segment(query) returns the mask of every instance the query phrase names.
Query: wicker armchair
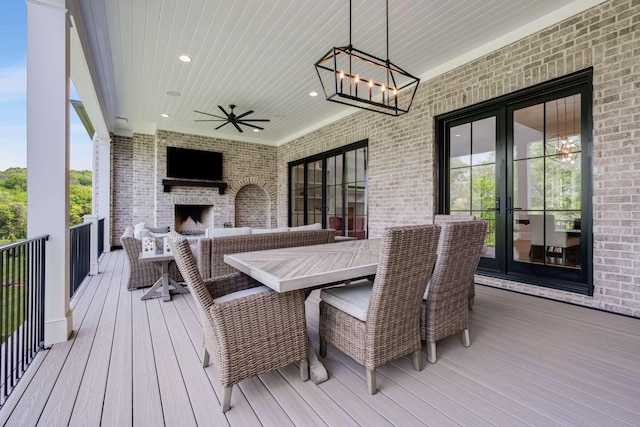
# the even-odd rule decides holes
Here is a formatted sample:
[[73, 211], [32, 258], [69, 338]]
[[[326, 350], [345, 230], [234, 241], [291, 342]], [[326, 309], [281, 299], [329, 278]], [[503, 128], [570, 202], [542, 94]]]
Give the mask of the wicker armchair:
[[[442, 225], [448, 222], [468, 221], [472, 221], [476, 220], [476, 217], [472, 215], [452, 215], [436, 214], [434, 217], [434, 224]], [[468, 306], [469, 310], [473, 310], [474, 301], [475, 295], [475, 278], [472, 272], [470, 279], [469, 291], [468, 300]]]
[[190, 290], [200, 314], [204, 332], [204, 346], [203, 367], [208, 366], [211, 353], [223, 387], [222, 406], [223, 413], [230, 409], [232, 386], [242, 380], [284, 366], [296, 361], [300, 362], [300, 374], [303, 381], [308, 380], [308, 341], [304, 303], [304, 293], [300, 291], [277, 293], [242, 273], [238, 272], [215, 278], [203, 280], [197, 268], [196, 263], [187, 241], [177, 241], [170, 235], [169, 242], [179, 268]]
[[327, 341], [365, 367], [369, 393], [376, 394], [376, 368], [396, 358], [412, 353], [414, 368], [419, 371], [422, 367], [420, 333], [420, 305], [435, 262], [440, 228], [437, 224], [419, 226], [393, 227], [386, 229], [382, 238], [378, 265], [374, 282], [364, 281], [343, 287], [325, 289], [321, 291], [320, 314], [320, 355], [325, 357]]
[[[148, 262], [140, 262], [139, 257], [142, 250], [142, 242], [134, 237], [134, 232], [131, 227], [127, 227], [120, 240], [126, 256], [126, 264], [129, 271], [129, 276], [126, 289], [130, 290], [152, 286], [158, 279], [160, 274], [153, 264]], [[169, 276], [177, 282], [181, 282], [182, 278], [175, 263], [171, 263], [169, 267]]]
[[427, 342], [427, 355], [429, 362], [436, 363], [436, 341], [459, 332], [463, 332], [463, 345], [467, 348], [470, 344], [468, 325], [468, 308], [469, 276], [473, 274], [478, 264], [484, 242], [486, 231], [486, 222], [481, 220], [475, 221], [447, 222], [442, 227], [438, 251], [438, 258], [426, 291], [421, 311], [421, 338]]

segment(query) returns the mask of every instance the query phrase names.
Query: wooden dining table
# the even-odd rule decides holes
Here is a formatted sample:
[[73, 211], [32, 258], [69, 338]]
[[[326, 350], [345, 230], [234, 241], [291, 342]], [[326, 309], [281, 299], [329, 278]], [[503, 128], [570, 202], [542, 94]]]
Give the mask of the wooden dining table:
[[[225, 262], [277, 292], [282, 292], [320, 288], [341, 282], [347, 283], [351, 280], [376, 274], [381, 241], [377, 238], [316, 245], [223, 255]], [[328, 379], [328, 374], [310, 343], [309, 348], [309, 358], [310, 378], [317, 384]]]
[[268, 250], [224, 255], [224, 261], [230, 265], [274, 290], [279, 292], [320, 287], [335, 283], [376, 274], [380, 244], [380, 239], [364, 239], [325, 244]]

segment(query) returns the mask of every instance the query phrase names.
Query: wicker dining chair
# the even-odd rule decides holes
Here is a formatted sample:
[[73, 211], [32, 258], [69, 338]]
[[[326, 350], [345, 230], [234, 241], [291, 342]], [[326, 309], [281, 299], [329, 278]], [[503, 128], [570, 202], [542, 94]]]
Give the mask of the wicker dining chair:
[[[476, 220], [476, 217], [472, 215], [455, 215], [435, 214], [433, 223], [436, 224], [442, 225], [448, 222], [468, 221], [472, 221]], [[475, 277], [472, 273], [469, 281], [469, 285], [468, 306], [469, 310], [473, 310], [474, 303], [475, 299]], [[442, 233], [441, 236], [442, 239]]]
[[203, 280], [198, 270], [188, 242], [172, 235], [168, 240], [179, 268], [190, 290], [200, 314], [204, 333], [204, 346], [203, 367], [207, 367], [211, 354], [223, 388], [222, 405], [223, 413], [230, 409], [232, 386], [242, 380], [298, 361], [301, 378], [304, 382], [309, 378], [308, 365], [308, 339], [306, 323], [304, 293], [300, 291], [277, 293], [244, 274], [239, 272], [211, 279]]
[[443, 223], [438, 250], [438, 257], [431, 278], [424, 295], [421, 312], [421, 338], [427, 343], [427, 357], [429, 362], [436, 363], [436, 341], [462, 331], [463, 346], [468, 347], [470, 343], [468, 324], [468, 306], [469, 278], [477, 267], [484, 243], [487, 224], [482, 220], [475, 221], [451, 222]]
[[420, 332], [420, 308], [423, 295], [435, 262], [440, 228], [438, 224], [387, 228], [383, 235], [376, 274], [373, 283], [367, 280], [341, 287], [328, 288], [321, 291], [320, 313], [320, 354], [323, 358], [326, 354], [327, 343], [330, 343], [365, 367], [369, 393], [376, 394], [376, 368], [404, 355], [412, 353], [414, 368], [419, 371], [422, 367]]

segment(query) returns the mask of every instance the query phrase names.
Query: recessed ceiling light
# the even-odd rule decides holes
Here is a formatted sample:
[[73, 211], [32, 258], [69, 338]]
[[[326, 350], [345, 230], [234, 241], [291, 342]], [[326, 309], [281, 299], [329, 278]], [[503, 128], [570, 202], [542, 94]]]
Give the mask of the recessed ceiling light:
[[167, 91], [166, 93], [167, 95], [176, 97], [181, 96], [181, 93], [176, 91]]
[[170, 116], [169, 114], [165, 113], [161, 113], [160, 115], [165, 118], [169, 118]]
[[189, 57], [189, 56], [184, 54], [179, 56], [179, 60], [183, 62], [188, 63], [192, 61], [191, 57]]
[[253, 129], [254, 132], [258, 132], [261, 130], [257, 129]]
[[318, 95], [319, 94], [315, 91], [313, 91], [308, 94], [313, 97], [314, 97]]

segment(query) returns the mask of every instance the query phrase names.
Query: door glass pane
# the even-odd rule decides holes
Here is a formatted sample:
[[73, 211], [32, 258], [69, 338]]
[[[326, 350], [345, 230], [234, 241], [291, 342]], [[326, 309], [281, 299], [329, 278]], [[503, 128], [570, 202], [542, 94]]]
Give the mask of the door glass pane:
[[450, 172], [450, 210], [452, 214], [457, 211], [470, 212], [471, 208], [470, 187], [471, 189], [471, 176], [469, 168], [463, 168], [459, 169], [452, 169]]
[[343, 177], [342, 155], [330, 157], [326, 160], [327, 168], [327, 173], [326, 203], [327, 209], [326, 222], [327, 220], [326, 228], [331, 228], [336, 230], [336, 235], [343, 235], [342, 219], [342, 209], [343, 205], [342, 190], [342, 175]]
[[525, 210], [540, 210], [544, 209], [544, 167], [545, 163], [543, 158], [534, 158], [530, 159], [524, 159], [518, 160], [513, 162], [513, 177], [514, 181], [513, 198], [513, 207]]
[[514, 188], [513, 192], [514, 206], [524, 209], [513, 216], [513, 260], [521, 262], [527, 262], [565, 268], [581, 268], [581, 181], [580, 94], [567, 97], [556, 99], [514, 112], [514, 119], [529, 119], [529, 124], [534, 122], [531, 117], [536, 116], [536, 126], [540, 126], [540, 116], [544, 117], [544, 126], [539, 128], [544, 142], [544, 150], [537, 141], [525, 137], [525, 133], [518, 133], [525, 128], [524, 123], [514, 123], [514, 159], [518, 155], [513, 165]]
[[291, 177], [292, 181], [291, 186], [291, 210], [292, 208], [291, 216], [292, 226], [304, 225], [304, 164], [293, 166], [291, 173]]
[[449, 187], [449, 210], [451, 214], [473, 215], [487, 220], [488, 227], [486, 243], [483, 253], [485, 257], [495, 257], [495, 213], [494, 209], [496, 204], [496, 172], [495, 168], [496, 154], [496, 117], [492, 116], [482, 119], [456, 126], [450, 128], [450, 164]]
[[471, 163], [471, 123], [465, 123], [465, 124], [453, 127], [450, 130], [450, 167], [455, 168], [465, 166], [469, 166]]
[[367, 222], [366, 211], [366, 180], [367, 176], [366, 165], [366, 147], [345, 153], [346, 169], [345, 185], [346, 191], [346, 218], [343, 218], [343, 224], [346, 224], [346, 235], [360, 239], [366, 238], [366, 226]]
[[472, 189], [471, 193], [472, 207], [472, 211], [490, 210], [495, 207], [495, 164], [486, 164], [488, 165], [477, 166], [472, 169]]
[[307, 172], [308, 176], [307, 187], [307, 223], [310, 224], [317, 222], [321, 222], [322, 206], [322, 178], [323, 174], [321, 161], [308, 163], [308, 168]]
[[514, 111], [513, 138], [513, 156], [514, 160], [530, 158], [544, 155], [544, 104], [536, 105]]

